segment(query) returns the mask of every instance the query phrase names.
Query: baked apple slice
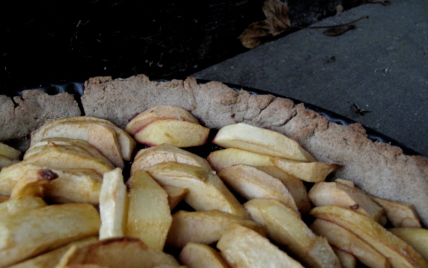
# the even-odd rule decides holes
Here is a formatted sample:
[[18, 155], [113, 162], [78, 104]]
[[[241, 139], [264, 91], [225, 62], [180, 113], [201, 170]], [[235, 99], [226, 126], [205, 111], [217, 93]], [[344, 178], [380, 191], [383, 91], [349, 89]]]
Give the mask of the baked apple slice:
[[237, 165], [260, 166], [275, 166], [270, 160], [270, 156], [256, 153], [248, 151], [235, 148], [228, 148], [226, 149], [218, 150], [210, 153], [207, 158], [208, 161], [216, 172], [220, 172], [221, 169], [232, 166]]
[[19, 160], [21, 153], [19, 150], [17, 150], [10, 146], [0, 142], [0, 156], [3, 156], [8, 158], [12, 160]]
[[187, 267], [190, 268], [204, 267], [217, 268], [227, 268], [229, 267], [217, 251], [211, 247], [203, 244], [195, 243], [189, 243], [181, 250], [179, 257], [179, 261]]
[[298, 142], [285, 136], [277, 132], [243, 123], [236, 124], [230, 125], [221, 128], [212, 142], [224, 148], [236, 148], [251, 151], [257, 153], [271, 156], [303, 161], [315, 161], [314, 157], [309, 154]]
[[396, 201], [385, 199], [375, 197], [371, 197], [372, 200], [385, 210], [386, 215], [387, 219], [391, 222], [394, 227], [414, 227], [421, 228], [422, 226], [419, 216], [412, 204]]
[[279, 201], [297, 213], [299, 213], [295, 202], [289, 191], [280, 180], [277, 179], [264, 172], [259, 170], [254, 167], [243, 165], [237, 165], [222, 169], [218, 175], [225, 183], [228, 186], [235, 192], [247, 199], [259, 198], [274, 199]]
[[284, 252], [274, 245], [266, 238], [258, 233], [248, 228], [242, 226], [238, 224], [234, 224], [227, 229], [217, 244], [217, 248], [221, 251], [222, 255], [230, 267], [235, 267], [248, 268], [255, 267], [304, 268], [300, 263], [293, 259]]
[[191, 114], [186, 110], [180, 107], [172, 106], [158, 105], [147, 110], [139, 114], [130, 121], [127, 125], [125, 129], [129, 134], [134, 135], [146, 126], [153, 122], [157, 120], [173, 119], [191, 122], [197, 124], [199, 124], [198, 120]]
[[410, 227], [398, 227], [394, 228], [391, 228], [387, 230], [392, 233], [406, 242], [422, 255], [425, 260], [428, 261], [428, 230], [424, 228]]
[[69, 138], [71, 137], [76, 139], [79, 135], [80, 139], [87, 140], [88, 130], [95, 125], [101, 125], [115, 132], [120, 147], [121, 155], [125, 161], [130, 161], [136, 146], [136, 142], [127, 132], [110, 122], [110, 121], [99, 118], [83, 116], [63, 118], [48, 122], [36, 130], [31, 133], [31, 147], [40, 140], [52, 137], [62, 137]]
[[208, 171], [212, 170], [210, 164], [203, 158], [195, 154], [189, 152], [185, 150], [166, 144], [160, 144], [162, 145], [155, 146], [148, 148], [140, 150], [137, 154], [131, 166], [131, 175], [135, 173], [136, 170], [143, 169], [143, 170], [149, 167], [160, 163], [167, 162], [174, 162], [186, 164], [201, 167]]
[[163, 188], [167, 194], [168, 196], [168, 203], [171, 210], [173, 210], [184, 198], [187, 194], [188, 193], [188, 189], [184, 189], [168, 185], [164, 185]]
[[40, 141], [40, 144], [36, 144], [25, 153], [22, 163], [48, 167], [54, 169], [88, 168], [93, 169], [101, 175], [115, 168], [115, 166], [92, 146], [87, 142], [83, 140], [76, 140], [54, 138]]
[[147, 172], [162, 186], [169, 185], [181, 188], [186, 188], [189, 190], [188, 194], [184, 197], [185, 202], [195, 209], [203, 211], [216, 209], [236, 215], [240, 217], [246, 218], [248, 215], [244, 208], [230, 191], [224, 184], [219, 177], [211, 172], [199, 167], [173, 162], [165, 162], [160, 164], [147, 168]]
[[361, 239], [370, 245], [387, 258], [393, 268], [404, 267], [411, 267], [415, 268], [428, 267], [428, 264], [419, 253], [418, 253], [408, 244], [382, 227], [381, 225], [366, 216], [349, 209], [337, 206], [323, 206], [313, 208], [310, 213], [313, 216], [317, 218], [332, 222], [350, 231], [356, 235]]
[[151, 146], [163, 144], [164, 143], [178, 147], [189, 147], [202, 145], [206, 143], [210, 129], [195, 123], [173, 119], [167, 119], [165, 120], [157, 120], [149, 124], [137, 132], [134, 136], [135, 140], [143, 144]]
[[164, 189], [143, 170], [139, 170], [128, 180], [127, 185], [129, 192], [128, 217], [126, 227], [126, 236], [136, 237], [140, 239], [151, 248], [158, 250], [163, 250], [167, 236], [169, 230], [172, 222], [172, 218], [170, 208], [168, 204], [168, 196]]
[[177, 248], [183, 248], [187, 243], [194, 242], [209, 245], [219, 240], [221, 236], [230, 225], [236, 223], [264, 234], [263, 229], [258, 224], [253, 221], [245, 219], [242, 219], [235, 215], [217, 210], [211, 210], [209, 211], [199, 211], [193, 212], [183, 211], [179, 211], [173, 215], [173, 222], [170, 230], [168, 234], [167, 245]]
[[328, 268], [335, 267], [340, 268], [340, 262], [325, 238], [315, 235], [303, 221], [300, 216], [291, 209], [287, 207], [279, 201], [271, 199], [254, 199], [243, 204], [250, 214], [252, 219], [265, 228], [269, 238], [281, 245], [285, 246], [292, 253], [307, 267], [322, 268]]

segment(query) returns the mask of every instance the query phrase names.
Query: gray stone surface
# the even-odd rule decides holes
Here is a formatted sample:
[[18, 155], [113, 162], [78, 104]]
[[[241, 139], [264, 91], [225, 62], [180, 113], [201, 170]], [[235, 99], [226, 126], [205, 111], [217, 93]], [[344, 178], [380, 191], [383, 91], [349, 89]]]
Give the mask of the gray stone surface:
[[[357, 7], [321, 21], [317, 26], [347, 23], [366, 15], [370, 18], [356, 22], [357, 28], [337, 37], [330, 37], [323, 34], [324, 29], [304, 29], [244, 53], [192, 75], [197, 78], [227, 82], [260, 89], [290, 97], [322, 107], [352, 119], [376, 130], [400, 142], [424, 155], [428, 156], [428, 13], [428, 1], [410, 0], [401, 1], [392, 0], [390, 6], [383, 6], [379, 4], [368, 4]], [[356, 104], [362, 109], [372, 111], [363, 116], [356, 114], [352, 103]]]

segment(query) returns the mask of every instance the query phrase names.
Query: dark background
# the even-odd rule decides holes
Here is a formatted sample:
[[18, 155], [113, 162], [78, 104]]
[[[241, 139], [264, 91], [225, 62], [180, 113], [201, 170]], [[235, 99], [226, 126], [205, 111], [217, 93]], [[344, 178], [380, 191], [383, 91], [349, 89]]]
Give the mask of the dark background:
[[[241, 45], [238, 37], [251, 23], [265, 19], [262, 9], [263, 1], [257, 0], [227, 1], [161, 1], [109, 0], [75, 1], [49, 1], [10, 1], [2, 7], [2, 22], [0, 28], [1, 39], [0, 94], [10, 94], [17, 90], [34, 88], [76, 81], [81, 82], [93, 76], [109, 76], [125, 78], [137, 74], [146, 74], [152, 79], [164, 79], [181, 78], [248, 50]], [[352, 0], [292, 0], [287, 2], [290, 9], [290, 19], [293, 26], [305, 26], [336, 13], [336, 5], [341, 4], [347, 9], [360, 3]]]

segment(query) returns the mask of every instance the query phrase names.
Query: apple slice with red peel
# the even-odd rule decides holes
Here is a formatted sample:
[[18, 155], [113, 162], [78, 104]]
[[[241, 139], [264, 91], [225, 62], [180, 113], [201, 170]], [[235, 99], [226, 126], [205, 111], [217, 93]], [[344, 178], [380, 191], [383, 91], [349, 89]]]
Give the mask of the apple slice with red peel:
[[165, 120], [157, 120], [151, 123], [136, 133], [134, 137], [138, 142], [150, 146], [159, 145], [164, 143], [178, 147], [189, 147], [202, 145], [206, 143], [210, 129], [194, 123], [190, 122], [171, 119], [167, 119]]
[[243, 123], [234, 124], [226, 126], [220, 129], [213, 141], [213, 143], [225, 148], [236, 148], [250, 151], [266, 155], [302, 161], [315, 161], [314, 157], [309, 154], [298, 142], [280, 133]]
[[143, 170], [151, 166], [165, 162], [174, 162], [186, 164], [201, 167], [207, 170], [207, 171], [211, 171], [212, 169], [209, 163], [203, 158], [197, 155], [171, 145], [165, 144], [160, 145], [140, 150], [135, 157], [131, 167], [131, 175], [135, 173], [136, 170], [143, 169]]
[[147, 110], [139, 114], [130, 121], [126, 126], [125, 131], [132, 135], [134, 135], [139, 131], [151, 123], [157, 120], [173, 119], [178, 120], [186, 121], [194, 123], [199, 124], [198, 120], [191, 114], [186, 110], [180, 107], [172, 106], [158, 105]]

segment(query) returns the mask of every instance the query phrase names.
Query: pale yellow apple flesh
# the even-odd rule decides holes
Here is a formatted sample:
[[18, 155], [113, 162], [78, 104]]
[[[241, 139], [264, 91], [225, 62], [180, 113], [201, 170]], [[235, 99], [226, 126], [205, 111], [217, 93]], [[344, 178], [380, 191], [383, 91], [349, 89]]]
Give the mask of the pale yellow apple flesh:
[[189, 268], [207, 267], [214, 268], [227, 268], [229, 267], [226, 262], [225, 262], [217, 251], [211, 247], [203, 244], [195, 243], [190, 242], [186, 244], [180, 253], [178, 260], [184, 265]]
[[172, 119], [186, 121], [194, 123], [199, 124], [198, 120], [191, 114], [186, 110], [180, 107], [172, 106], [158, 105], [147, 110], [139, 114], [130, 121], [127, 125], [125, 129], [129, 134], [133, 135], [146, 126], [153, 122], [157, 120], [168, 119]]
[[250, 229], [237, 224], [230, 226], [222, 236], [217, 244], [217, 248], [220, 250], [223, 257], [229, 265], [231, 267], [247, 268], [258, 267], [273, 267], [296, 268], [304, 268], [301, 264], [290, 257], [283, 251], [282, 251], [276, 246], [271, 243], [268, 239], [256, 232]]
[[6, 144], [0, 142], [0, 156], [3, 156], [12, 160], [19, 160], [20, 158], [21, 152], [10, 146]]
[[50, 250], [57, 248], [70, 242], [97, 234], [100, 227], [100, 220], [99, 215], [95, 208], [89, 204], [75, 204], [52, 205], [36, 209], [25, 211], [9, 217], [0, 218], [0, 228], [2, 235], [0, 238], [0, 267], [5, 267], [16, 263]]
[[122, 169], [118, 168], [104, 174], [102, 185], [99, 197], [99, 206], [101, 221], [101, 225], [99, 233], [100, 240], [101, 239], [116, 237], [120, 237], [124, 236], [124, 231], [126, 223], [126, 216], [127, 192], [122, 173]]
[[330, 164], [319, 162], [303, 162], [285, 159], [277, 158], [271, 158], [272, 163], [279, 168], [290, 175], [305, 181], [310, 182], [320, 182], [325, 180], [328, 175], [340, 167], [339, 165], [334, 164]]
[[1, 195], [0, 196], [0, 204], [10, 199], [10, 197], [9, 196]]
[[269, 198], [278, 200], [291, 209], [298, 213], [298, 209], [294, 200], [288, 189], [284, 185], [281, 181], [264, 172], [259, 170], [254, 167], [243, 165], [237, 165], [221, 169], [218, 175], [225, 183], [229, 187], [235, 192], [247, 199], [247, 200], [255, 198]]
[[280, 157], [302, 161], [315, 161], [314, 157], [309, 154], [299, 143], [277, 132], [242, 123], [235, 124], [226, 126], [220, 129], [213, 141], [213, 143], [225, 148], [237, 148], [257, 153], [276, 157]]
[[173, 221], [170, 230], [168, 234], [167, 245], [176, 248], [183, 248], [187, 243], [191, 242], [205, 244], [209, 245], [219, 240], [221, 236], [230, 225], [236, 223], [247, 227], [261, 233], [264, 233], [261, 227], [251, 220], [245, 220], [228, 213], [216, 210], [211, 210], [209, 211], [197, 211], [195, 212], [179, 211], [173, 215]]
[[357, 260], [356, 259], [352, 254], [348, 253], [345, 251], [338, 249], [333, 246], [332, 247], [334, 252], [338, 258], [342, 266], [342, 268], [356, 268], [357, 264]]
[[232, 166], [241, 164], [245, 165], [254, 166], [274, 166], [270, 160], [270, 156], [256, 153], [244, 150], [233, 148], [228, 148], [226, 149], [218, 150], [210, 153], [207, 158], [208, 161], [212, 167], [216, 172], [220, 172], [221, 169]]
[[[112, 123], [110, 121], [98, 118], [85, 116], [79, 116], [75, 117], [63, 118], [52, 121], [46, 123], [42, 126], [32, 133], [31, 139], [32, 141], [31, 145], [41, 140], [49, 137], [49, 135], [57, 135], [53, 129], [60, 128], [62, 129], [64, 125], [71, 123], [74, 125], [84, 124], [90, 124], [88, 125], [96, 124], [104, 126], [113, 130], [116, 134], [117, 139], [120, 145], [121, 153], [124, 160], [129, 161], [131, 160], [136, 144], [135, 140], [125, 131]], [[66, 133], [63, 135], [71, 135]], [[45, 131], [47, 136], [45, 138]]]
[[265, 228], [269, 238], [281, 245], [285, 246], [293, 254], [307, 267], [335, 267], [340, 268], [340, 262], [325, 238], [315, 235], [303, 221], [300, 215], [277, 200], [269, 199], [253, 199], [243, 204], [250, 214], [252, 219]]
[[[99, 203], [99, 194], [101, 186], [102, 177], [92, 169], [71, 169], [65, 170], [51, 169], [54, 173], [58, 175], [57, 179], [51, 181], [46, 187], [46, 197], [49, 201], [57, 203], [79, 202], [86, 203], [90, 203], [96, 205]], [[27, 164], [20, 162], [4, 169], [0, 172], [0, 194], [6, 195], [10, 195], [14, 186], [24, 175], [28, 170], [37, 170], [46, 168], [47, 167]]]
[[168, 185], [164, 185], [163, 188], [167, 194], [168, 196], [168, 203], [171, 210], [173, 210], [184, 198], [187, 194], [188, 193], [188, 189], [184, 189]]
[[46, 194], [46, 188], [49, 183], [54, 179], [58, 178], [58, 175], [52, 171], [48, 169], [35, 169], [26, 171], [24, 175], [20, 178], [14, 186], [11, 193], [11, 199], [18, 199], [16, 198], [35, 196], [44, 198]]
[[362, 263], [368, 267], [375, 268], [387, 268], [391, 267], [389, 261], [385, 257], [372, 247], [357, 236], [351, 232], [343, 228], [336, 224], [320, 219], [316, 219], [310, 227], [312, 231], [316, 234], [320, 236], [326, 237], [329, 243], [339, 249], [349, 253], [353, 255]]
[[211, 171], [212, 169], [209, 163], [203, 158], [195, 154], [191, 153], [187, 151], [171, 145], [165, 144], [160, 144], [162, 145], [155, 146], [145, 149], [140, 150], [137, 154], [131, 166], [131, 175], [135, 173], [136, 170], [143, 169], [143, 170], [151, 166], [165, 162], [174, 162], [186, 164], [201, 167], [207, 170], [207, 171]]
[[166, 162], [148, 168], [147, 171], [155, 180], [163, 186], [168, 185], [174, 186], [180, 188], [187, 188], [189, 191], [184, 200], [188, 204], [196, 210], [211, 210], [215, 209], [230, 213], [245, 218], [248, 216], [246, 211], [236, 198], [224, 184], [218, 176], [202, 168], [194, 166], [172, 162]]
[[105, 156], [112, 162], [115, 166], [124, 169], [124, 162], [122, 156], [120, 145], [117, 139], [116, 134], [114, 131], [102, 125], [95, 124], [89, 128], [88, 133], [88, 142], [96, 148]]
[[420, 219], [413, 205], [408, 203], [384, 199], [375, 197], [371, 197], [373, 201], [383, 208], [385, 210], [386, 216], [391, 223], [395, 227], [416, 227], [421, 228], [422, 226]]
[[0, 155], [0, 171], [3, 168], [7, 167], [19, 162], [19, 160], [13, 160], [9, 158], [2, 155]]
[[8, 199], [7, 201], [0, 203], [0, 213], [1, 217], [7, 217], [15, 215], [28, 210], [31, 210], [47, 206], [46, 202], [40, 197], [30, 196], [28, 197], [23, 197], [15, 199]]
[[379, 222], [384, 214], [384, 209], [373, 201], [366, 193], [359, 189], [339, 182], [318, 182], [310, 190], [308, 194], [309, 198], [314, 205], [315, 206], [335, 205], [353, 209], [357, 212], [367, 216], [376, 221]]
[[72, 246], [81, 247], [98, 241], [98, 236], [90, 236], [92, 237], [85, 238], [68, 244], [59, 248], [40, 255], [38, 256], [9, 267], [10, 268], [51, 268], [49, 267], [55, 268], [58, 263], [62, 257]]
[[129, 237], [121, 237], [102, 240], [82, 247], [71, 247], [64, 255], [61, 259], [56, 268], [75, 267], [83, 267], [80, 265], [98, 265], [95, 267], [118, 267], [141, 268], [166, 267], [181, 267], [174, 257], [159, 250], [156, 250], [149, 247], [143, 242], [137, 238]]
[[143, 170], [139, 170], [128, 180], [127, 184], [129, 191], [129, 195], [128, 218], [126, 226], [126, 236], [136, 237], [140, 239], [151, 248], [158, 250], [163, 250], [167, 236], [169, 230], [172, 222], [172, 218], [168, 202], [168, 198], [167, 194], [163, 188]]
[[389, 231], [395, 235], [403, 240], [411, 246], [427, 261], [428, 261], [428, 230], [423, 228], [413, 227], [399, 227], [395, 228], [391, 228], [387, 230]]
[[302, 180], [296, 178], [284, 172], [276, 166], [256, 166], [255, 168], [259, 169], [259, 170], [264, 172], [281, 181], [289, 191], [293, 198], [295, 202], [297, 207], [302, 214], [306, 214], [310, 210], [312, 206], [310, 201], [308, 197], [307, 189]]
[[106, 158], [102, 155], [93, 147], [83, 140], [73, 140], [73, 145], [64, 145], [58, 144], [52, 140], [46, 144], [30, 148], [24, 156], [23, 164], [31, 164], [41, 166], [45, 166], [49, 168], [56, 169], [88, 168], [93, 169], [101, 175], [115, 168], [115, 166]]
[[310, 213], [314, 217], [333, 222], [334, 223], [350, 231], [370, 245], [387, 258], [393, 268], [404, 267], [428, 267], [428, 263], [410, 246], [405, 242], [386, 230], [381, 225], [367, 217], [349, 209], [337, 206], [323, 206], [313, 208]]
[[157, 120], [151, 123], [139, 131], [134, 136], [135, 140], [143, 144], [152, 146], [159, 145], [164, 143], [178, 147], [189, 147], [202, 145], [206, 143], [210, 129], [197, 124], [185, 121], [167, 119], [165, 120]]

